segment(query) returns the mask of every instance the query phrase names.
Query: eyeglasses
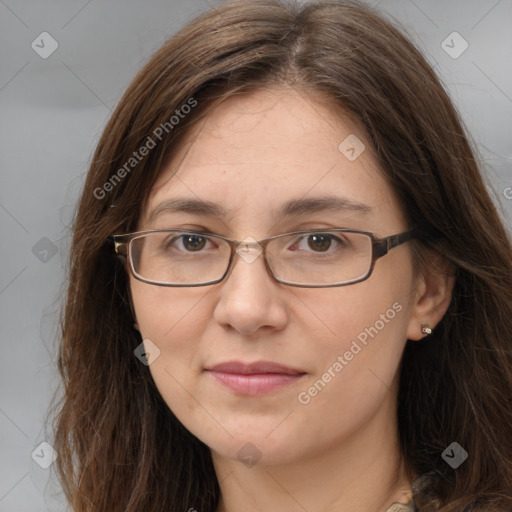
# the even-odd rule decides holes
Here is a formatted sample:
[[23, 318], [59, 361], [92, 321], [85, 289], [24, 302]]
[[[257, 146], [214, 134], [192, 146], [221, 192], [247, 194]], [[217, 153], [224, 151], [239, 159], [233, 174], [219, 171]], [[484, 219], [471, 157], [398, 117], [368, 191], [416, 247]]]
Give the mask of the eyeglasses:
[[300, 287], [329, 287], [350, 285], [369, 279], [376, 261], [392, 249], [416, 237], [415, 229], [378, 239], [373, 233], [342, 228], [299, 231], [277, 235], [258, 241], [249, 236], [243, 241], [232, 240], [216, 234], [177, 229], [153, 230], [111, 236], [117, 254], [128, 259], [130, 271], [135, 278], [146, 283], [161, 286], [186, 287], [204, 286], [219, 283], [229, 274], [236, 253], [247, 263], [253, 263], [262, 253], [267, 271], [279, 283]]

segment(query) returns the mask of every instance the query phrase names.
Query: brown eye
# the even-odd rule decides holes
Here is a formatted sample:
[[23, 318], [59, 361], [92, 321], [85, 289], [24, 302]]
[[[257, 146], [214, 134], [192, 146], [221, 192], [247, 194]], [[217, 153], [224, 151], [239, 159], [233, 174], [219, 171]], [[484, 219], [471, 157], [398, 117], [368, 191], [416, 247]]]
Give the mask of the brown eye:
[[313, 234], [308, 237], [308, 246], [314, 251], [319, 252], [323, 252], [327, 250], [331, 247], [332, 242], [332, 238], [330, 235], [322, 234]]
[[199, 250], [203, 249], [206, 243], [206, 238], [201, 236], [195, 235], [184, 235], [179, 237], [182, 241], [183, 246], [187, 251], [194, 252], [201, 251]]

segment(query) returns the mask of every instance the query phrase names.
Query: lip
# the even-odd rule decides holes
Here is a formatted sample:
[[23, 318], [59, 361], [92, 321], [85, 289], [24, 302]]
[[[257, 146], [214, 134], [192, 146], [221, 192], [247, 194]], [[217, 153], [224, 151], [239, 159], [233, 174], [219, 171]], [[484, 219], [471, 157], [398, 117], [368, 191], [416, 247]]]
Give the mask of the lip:
[[263, 395], [282, 388], [296, 382], [304, 376], [306, 372], [269, 361], [261, 361], [250, 363], [245, 363], [238, 361], [230, 361], [214, 365], [214, 366], [204, 369], [209, 373], [219, 382], [226, 387], [239, 394], [252, 396]]

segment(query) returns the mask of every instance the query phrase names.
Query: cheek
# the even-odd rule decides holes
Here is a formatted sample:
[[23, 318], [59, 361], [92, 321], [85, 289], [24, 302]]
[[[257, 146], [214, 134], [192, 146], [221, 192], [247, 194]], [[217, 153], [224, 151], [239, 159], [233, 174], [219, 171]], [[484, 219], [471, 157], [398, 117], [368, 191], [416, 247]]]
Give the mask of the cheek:
[[158, 349], [160, 355], [151, 363], [149, 368], [159, 390], [167, 403], [174, 406], [177, 401], [181, 402], [178, 406], [188, 408], [194, 404], [184, 391], [190, 388], [193, 381], [202, 369], [202, 354], [199, 346], [203, 331], [211, 316], [205, 309], [205, 297], [209, 291], [202, 289], [177, 290], [172, 288], [157, 287], [134, 281], [132, 285], [132, 295], [136, 316], [142, 339], [151, 341]]
[[138, 324], [143, 339], [149, 338], [158, 346], [163, 353], [172, 352], [176, 356], [193, 352], [192, 346], [197, 339], [199, 333], [210, 319], [211, 313], [205, 311], [205, 298], [208, 293], [206, 289], [189, 289], [185, 292], [179, 289], [152, 286], [136, 281], [132, 281], [132, 295]]
[[[364, 406], [366, 398], [377, 397], [393, 383], [406, 341], [411, 306], [412, 268], [406, 259], [399, 264], [395, 262], [387, 268], [384, 264], [368, 280], [346, 288], [333, 289], [313, 301], [309, 301], [305, 295], [302, 301], [315, 310], [318, 316], [316, 323], [321, 329], [309, 328], [304, 324], [307, 333], [308, 343], [301, 346], [302, 360], [315, 360], [317, 371], [309, 381], [313, 388], [305, 388], [304, 402], [317, 402], [318, 406], [326, 407], [330, 400], [350, 400], [348, 395], [361, 397], [361, 401], [352, 405]], [[401, 275], [397, 274], [400, 267]]]
[[204, 289], [177, 290], [170, 288], [149, 287], [134, 280], [132, 284], [132, 296], [142, 339], [151, 341], [159, 350], [159, 356], [150, 363], [149, 369], [156, 386], [164, 401], [179, 419], [184, 426], [192, 432], [196, 432], [199, 424], [202, 431], [216, 430], [216, 425], [206, 413], [204, 400], [197, 388], [197, 382], [203, 367], [204, 352], [200, 346], [206, 324], [211, 320], [211, 311], [206, 311], [206, 296], [208, 292]]
[[303, 436], [318, 439], [316, 450], [321, 445], [326, 448], [335, 440], [345, 438], [360, 430], [379, 410], [383, 404], [395, 400], [396, 378], [406, 338], [407, 320], [407, 309], [398, 296], [388, 293], [382, 295], [351, 293], [349, 298], [326, 301], [322, 309], [323, 319], [335, 331], [327, 336], [320, 336], [309, 333], [309, 347], [305, 347], [301, 357], [309, 357], [316, 369], [303, 384], [295, 397], [294, 422]]
[[308, 342], [302, 346], [304, 360], [313, 356], [316, 363], [316, 371], [322, 375], [324, 380], [330, 382], [335, 380], [332, 374], [338, 375], [342, 373], [351, 377], [343, 384], [347, 386], [359, 386], [372, 368], [388, 382], [392, 380], [397, 362], [400, 358], [405, 343], [407, 326], [407, 307], [399, 295], [375, 294], [368, 300], [369, 295], [357, 292], [338, 299], [327, 300], [319, 309], [322, 322], [327, 327], [322, 330], [323, 336], [313, 329], [308, 332]]

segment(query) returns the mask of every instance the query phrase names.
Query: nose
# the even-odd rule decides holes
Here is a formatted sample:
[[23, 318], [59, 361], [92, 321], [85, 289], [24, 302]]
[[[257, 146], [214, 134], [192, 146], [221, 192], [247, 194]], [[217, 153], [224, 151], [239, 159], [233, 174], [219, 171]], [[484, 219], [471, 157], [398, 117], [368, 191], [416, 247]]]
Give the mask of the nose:
[[254, 335], [260, 330], [281, 330], [287, 325], [289, 314], [283, 292], [283, 285], [274, 280], [267, 270], [265, 264], [264, 255], [256, 249], [250, 249], [246, 246], [241, 248], [234, 256], [232, 266], [227, 276], [219, 285], [219, 298], [214, 311], [214, 318], [220, 326], [232, 328], [245, 335]]

